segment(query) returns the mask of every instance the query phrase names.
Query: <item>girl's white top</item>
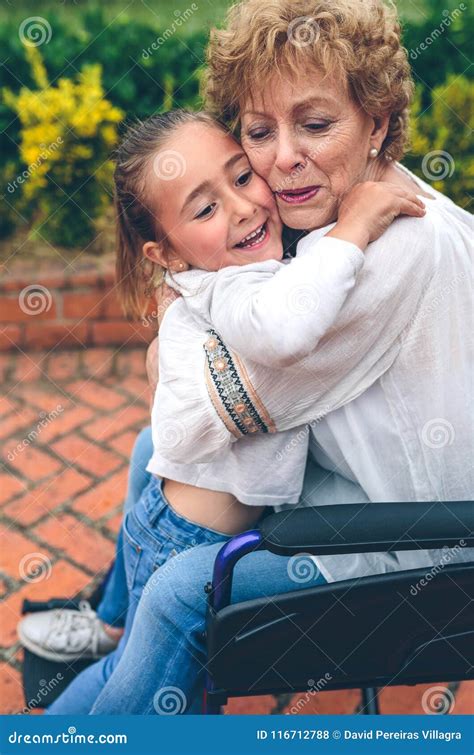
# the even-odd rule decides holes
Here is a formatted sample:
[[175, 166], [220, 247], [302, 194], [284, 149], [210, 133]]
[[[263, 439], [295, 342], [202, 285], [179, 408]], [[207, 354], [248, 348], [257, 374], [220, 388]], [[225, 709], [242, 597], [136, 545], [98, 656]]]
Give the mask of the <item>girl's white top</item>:
[[[254, 382], [250, 385], [242, 359], [248, 359], [276, 369], [297, 362], [315, 348], [335, 320], [364, 262], [364, 255], [358, 247], [348, 242], [316, 235], [314, 243], [311, 234], [305, 239], [304, 252], [299, 244], [295, 259], [288, 261], [268, 261], [224, 268], [216, 273], [193, 269], [167, 278], [167, 282], [181, 293], [182, 297], [171, 305], [164, 316], [159, 338], [159, 383], [152, 412], [153, 456], [147, 469], [158, 475], [204, 488], [233, 493], [241, 502], [251, 505], [296, 504], [300, 498], [308, 452], [309, 429], [304, 426], [278, 432], [259, 401]], [[229, 399], [232, 416], [227, 424], [242, 441], [221, 448], [215, 460], [209, 461], [196, 449], [202, 463], [188, 464], [185, 456], [177, 458], [178, 448], [185, 440], [186, 430], [177, 415], [185, 411], [193, 415], [203, 401], [219, 408], [223, 394]], [[207, 383], [200, 380], [207, 366]], [[184, 392], [174, 390], [179, 384], [184, 386]], [[206, 442], [197, 433], [197, 443]], [[222, 421], [227, 422], [226, 413], [221, 412]], [[166, 405], [165, 418], [162, 412], [163, 401]]]
[[[428, 211], [423, 219], [400, 217], [366, 251], [364, 265], [332, 325], [307, 354], [294, 363], [288, 353], [283, 363], [264, 362], [273, 351], [261, 345], [263, 358], [243, 359], [246, 380], [273, 429], [286, 431], [310, 424], [310, 455], [324, 468], [360, 485], [370, 502], [434, 500], [473, 500], [473, 395], [472, 216], [403, 168], [432, 198], [424, 198]], [[241, 444], [224, 400], [218, 401], [219, 391], [209, 394], [205, 382], [210, 373], [209, 360], [201, 345], [209, 337], [197, 320], [189, 319], [182, 342], [177, 328], [167, 348], [183, 361], [181, 370], [174, 364], [174, 377], [159, 383], [153, 420], [155, 426], [179, 428], [179, 441], [161, 451], [174, 462], [199, 462], [221, 458], [223, 453]], [[319, 567], [329, 581], [371, 573], [431, 566], [447, 560], [441, 551], [414, 550], [387, 555], [367, 554], [316, 557]], [[306, 475], [302, 503], [308, 505], [351, 502], [353, 487], [346, 495], [340, 486], [332, 497], [317, 478], [313, 487], [310, 474]], [[452, 562], [474, 560], [474, 551], [461, 545], [448, 559]], [[307, 247], [328, 230], [324, 228], [314, 232], [300, 242], [299, 253], [304, 260]], [[241, 333], [239, 347], [254, 337], [249, 323]], [[309, 276], [303, 283], [302, 310], [313, 281]], [[291, 319], [299, 346], [298, 318]], [[176, 308], [185, 306], [176, 302], [167, 316]], [[259, 471], [265, 475], [265, 460]], [[279, 311], [275, 301], [272, 312]], [[288, 309], [288, 299], [281, 304]]]

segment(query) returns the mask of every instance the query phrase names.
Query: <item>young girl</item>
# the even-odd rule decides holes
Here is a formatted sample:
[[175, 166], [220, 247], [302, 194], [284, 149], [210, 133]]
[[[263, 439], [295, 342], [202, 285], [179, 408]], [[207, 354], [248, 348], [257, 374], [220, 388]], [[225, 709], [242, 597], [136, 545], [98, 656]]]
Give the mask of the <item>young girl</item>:
[[[350, 191], [336, 226], [323, 239], [308, 235], [294, 260], [283, 260], [282, 227], [270, 189], [251, 169], [245, 154], [236, 140], [207, 114], [174, 111], [131, 127], [118, 151], [115, 175], [118, 225], [118, 281], [126, 311], [134, 316], [143, 314], [143, 280], [156, 285], [156, 273], [167, 271], [167, 281], [184, 295], [169, 306], [160, 330], [160, 390], [177, 377], [197, 348], [210, 375], [208, 401], [223, 381], [234, 385], [231, 433], [247, 436], [227, 449], [216, 462], [200, 464], [174, 464], [172, 450], [180, 441], [180, 424], [159, 426], [159, 406], [155, 400], [152, 415], [154, 453], [148, 468], [153, 476], [138, 502], [124, 519], [122, 534], [129, 602], [124, 634], [117, 649], [82, 673], [50, 709], [50, 713], [87, 712], [116, 666], [127, 642], [140, 596], [151, 574], [172, 557], [189, 548], [219, 542], [254, 525], [268, 506], [299, 502], [307, 455], [308, 434], [304, 428], [275, 434], [270, 416], [252, 392], [237, 355], [225, 352], [220, 333], [244, 356], [249, 354], [258, 361], [279, 360], [283, 365], [303, 358], [327, 332], [353, 285], [364, 259], [362, 251], [399, 213], [422, 215], [421, 204], [414, 194], [386, 185], [361, 185]], [[197, 345], [187, 337], [187, 326], [198, 317], [211, 331], [205, 342]], [[179, 400], [192, 404], [193, 396], [182, 395]], [[266, 435], [252, 433], [264, 424]], [[75, 689], [81, 689], [81, 711]]]

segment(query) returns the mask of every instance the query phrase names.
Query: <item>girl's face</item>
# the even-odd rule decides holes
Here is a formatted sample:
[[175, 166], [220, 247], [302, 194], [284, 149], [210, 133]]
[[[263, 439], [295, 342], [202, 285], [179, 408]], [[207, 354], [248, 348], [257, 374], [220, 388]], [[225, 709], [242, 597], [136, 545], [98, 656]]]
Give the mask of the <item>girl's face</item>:
[[[282, 226], [272, 193], [267, 185], [251, 168], [246, 154], [234, 139], [216, 127], [201, 123], [190, 123], [180, 127], [154, 159], [152, 177], [152, 205], [160, 208], [157, 214], [160, 225], [166, 236], [168, 251], [164, 257], [155, 261], [166, 262], [167, 268], [178, 271], [190, 266], [212, 271], [231, 265], [242, 265], [271, 259], [280, 260], [283, 252], [281, 236]], [[148, 242], [143, 249], [147, 248], [157, 247], [153, 242]]]

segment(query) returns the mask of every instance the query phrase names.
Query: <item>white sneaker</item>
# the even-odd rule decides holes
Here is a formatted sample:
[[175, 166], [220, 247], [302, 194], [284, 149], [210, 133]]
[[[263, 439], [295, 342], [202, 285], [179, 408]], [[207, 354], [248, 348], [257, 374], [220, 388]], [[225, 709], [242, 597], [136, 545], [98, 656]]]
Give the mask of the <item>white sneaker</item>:
[[32, 613], [25, 617], [18, 625], [18, 633], [20, 640], [24, 647], [39, 656], [52, 661], [63, 662], [73, 661], [79, 659], [98, 659], [109, 653], [117, 647], [118, 641], [111, 638], [105, 631], [102, 623], [95, 612], [87, 601], [80, 601], [79, 610], [61, 609]]

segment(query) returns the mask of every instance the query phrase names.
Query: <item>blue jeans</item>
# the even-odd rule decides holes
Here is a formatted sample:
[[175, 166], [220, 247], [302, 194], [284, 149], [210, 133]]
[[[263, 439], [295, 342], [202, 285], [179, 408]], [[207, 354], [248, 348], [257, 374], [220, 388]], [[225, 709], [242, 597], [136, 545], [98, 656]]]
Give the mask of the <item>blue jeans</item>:
[[[48, 714], [148, 714], [200, 712], [206, 669], [206, 654], [204, 637], [206, 606], [205, 584], [211, 580], [214, 562], [222, 543], [186, 548], [162, 565], [149, 579], [143, 590], [138, 606], [133, 602], [126, 624], [126, 630], [117, 650], [84, 670], [48, 710]], [[305, 582], [292, 580], [289, 558], [264, 552], [254, 552], [245, 557], [236, 565], [232, 595], [233, 602], [309, 587], [326, 582], [315, 568], [310, 580]], [[108, 616], [108, 622], [116, 624], [124, 605], [121, 595], [128, 595], [123, 558], [117, 558], [113, 572], [114, 589], [107, 588], [99, 610], [101, 617]], [[147, 475], [143, 473], [152, 453], [150, 427], [141, 432], [133, 451], [128, 490], [137, 491], [139, 484], [145, 485]]]
[[[101, 601], [97, 609], [98, 615], [104, 623], [120, 628], [124, 627], [128, 608], [128, 592], [126, 583], [123, 550], [123, 537], [121, 528], [117, 540], [115, 561], [108, 578]], [[151, 474], [146, 471], [146, 467], [153, 453], [153, 447], [150, 425], [141, 431], [137, 437], [132, 451], [129, 468], [128, 485], [124, 506], [124, 514], [131, 510], [140, 498], [142, 492], [151, 478]]]
[[[204, 635], [206, 610], [206, 597], [203, 586], [212, 578], [213, 565], [221, 544], [194, 547], [168, 562], [163, 570], [150, 579], [143, 592], [135, 617], [128, 641], [112, 675], [104, 686], [91, 709], [91, 714], [160, 714], [198, 712], [205, 682], [206, 652]], [[279, 556], [266, 552], [254, 552], [244, 557], [235, 568], [232, 595], [233, 603], [258, 597], [305, 588], [326, 582], [315, 566], [307, 582], [296, 581], [287, 557]]]
[[217, 543], [219, 547], [229, 538], [226, 534], [203, 527], [188, 520], [174, 511], [165, 498], [162, 491], [162, 481], [152, 476], [136, 505], [126, 515], [122, 526], [123, 558], [128, 596], [128, 606], [124, 634], [116, 650], [80, 673], [60, 697], [49, 707], [48, 714], [88, 713], [99, 691], [108, 679], [118, 662], [128, 641], [138, 603], [150, 578], [150, 583], [162, 581], [169, 562], [181, 557], [198, 545], [209, 545]]

